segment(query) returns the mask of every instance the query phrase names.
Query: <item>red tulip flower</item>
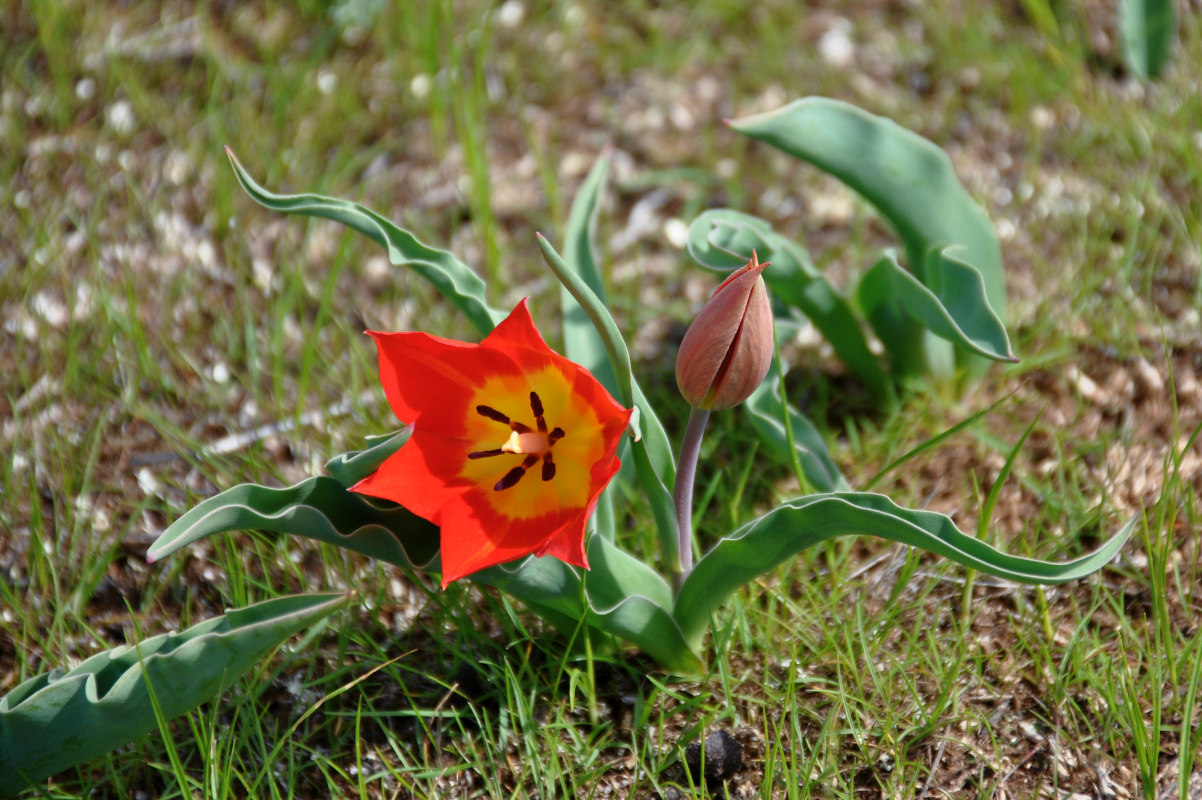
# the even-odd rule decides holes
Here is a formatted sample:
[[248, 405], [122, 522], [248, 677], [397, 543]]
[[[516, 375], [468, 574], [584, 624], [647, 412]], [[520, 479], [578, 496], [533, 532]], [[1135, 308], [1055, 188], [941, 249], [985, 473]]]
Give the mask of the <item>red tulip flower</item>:
[[440, 527], [442, 586], [488, 567], [532, 554], [554, 556], [570, 564], [588, 568], [584, 544], [586, 525], [600, 494], [621, 465], [615, 453], [632, 411], [621, 407], [587, 370], [552, 351], [536, 331], [525, 300], [478, 345], [420, 333], [370, 333], [378, 345], [380, 375], [388, 400], [399, 418], [412, 424], [411, 438], [373, 474], [353, 486], [354, 491], [395, 501]]

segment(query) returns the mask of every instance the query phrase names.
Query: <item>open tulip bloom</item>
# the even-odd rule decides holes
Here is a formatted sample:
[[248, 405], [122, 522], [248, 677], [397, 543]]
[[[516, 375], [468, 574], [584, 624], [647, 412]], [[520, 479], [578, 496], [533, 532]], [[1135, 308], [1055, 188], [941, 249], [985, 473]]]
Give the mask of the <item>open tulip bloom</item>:
[[[634, 378], [626, 345], [604, 302], [588, 233], [604, 183], [608, 161], [601, 158], [576, 198], [568, 231], [569, 263], [541, 236], [537, 240], [546, 261], [563, 286], [564, 356], [550, 349], [535, 327], [525, 300], [508, 314], [488, 305], [482, 280], [449, 252], [431, 248], [362, 205], [315, 195], [276, 196], [255, 183], [230, 154], [239, 181], [256, 202], [277, 210], [331, 218], [351, 226], [387, 248], [392, 263], [417, 270], [466, 316], [483, 340], [465, 343], [424, 333], [370, 333], [378, 346], [380, 377], [387, 400], [405, 428], [328, 462], [329, 473], [280, 490], [250, 484], [231, 488], [181, 516], [150, 549], [153, 560], [218, 531], [253, 529], [296, 534], [339, 545], [411, 570], [437, 570], [443, 587], [461, 578], [508, 592], [577, 643], [587, 636], [591, 646], [632, 642], [672, 671], [702, 670], [705, 635], [729, 594], [809, 547], [837, 535], [869, 534], [923, 548], [974, 569], [1022, 583], [1055, 583], [1078, 579], [1103, 567], [1119, 550], [1135, 523], [1134, 519], [1098, 550], [1058, 564], [1012, 556], [958, 530], [946, 515], [900, 507], [881, 494], [852, 491], [804, 420], [772, 393], [773, 319], [762, 274], [777, 252], [729, 249], [729, 275], [700, 312], [681, 349], [677, 372], [681, 391], [694, 410], [677, 463], [663, 425]], [[788, 436], [791, 457], [819, 491], [789, 501], [717, 539], [697, 561], [690, 512], [693, 473], [707, 414], [740, 404], [750, 396], [758, 426], [767, 413]], [[614, 507], [621, 497], [645, 496], [660, 546], [651, 564], [625, 550], [615, 520], [632, 518]], [[626, 484], [622, 492], [605, 491], [616, 480]]]
[[574, 566], [589, 567], [584, 545], [587, 524], [601, 492], [621, 466], [615, 453], [632, 411], [621, 407], [587, 370], [550, 350], [534, 326], [525, 300], [477, 346], [419, 333], [371, 333], [378, 345], [381, 380], [396, 416], [411, 423], [410, 439], [373, 473], [357, 483], [351, 490], [392, 500], [440, 527], [442, 586], [491, 566], [529, 555], [554, 557]]

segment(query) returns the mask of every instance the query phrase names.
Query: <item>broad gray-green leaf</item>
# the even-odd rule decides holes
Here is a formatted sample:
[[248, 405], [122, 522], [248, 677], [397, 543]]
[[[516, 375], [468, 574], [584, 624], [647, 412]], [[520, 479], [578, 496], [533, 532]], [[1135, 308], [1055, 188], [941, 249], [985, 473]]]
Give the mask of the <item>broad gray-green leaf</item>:
[[328, 460], [325, 466], [327, 471], [342, 485], [348, 489], [374, 472], [407, 441], [411, 432], [411, 426], [407, 426], [399, 431], [389, 434], [368, 437], [368, 446], [363, 450], [348, 452]]
[[781, 505], [722, 539], [700, 560], [677, 594], [674, 615], [689, 641], [698, 644], [712, 615], [729, 595], [743, 585], [817, 543], [841, 535], [872, 535], [920, 548], [991, 575], [1023, 583], [1052, 584], [1075, 580], [1101, 569], [1117, 554], [1136, 524], [1135, 518], [1094, 552], [1067, 562], [1055, 563], [1005, 554], [980, 540], [959, 531], [948, 517], [932, 512], [903, 509], [883, 495], [868, 493], [834, 493], [809, 496]]
[[958, 258], [959, 246], [930, 251], [925, 260], [926, 285], [901, 266], [892, 251], [886, 252], [864, 276], [857, 290], [860, 305], [893, 358], [905, 359], [909, 356], [901, 348], [908, 346], [896, 317], [898, 309], [938, 336], [987, 359], [1015, 362], [1005, 328], [988, 303], [980, 274], [974, 267]]
[[475, 582], [495, 587], [516, 598], [568, 635], [576, 632], [582, 619], [591, 627], [637, 646], [666, 669], [692, 673], [701, 670], [701, 659], [689, 645], [671, 614], [671, 591], [664, 578], [646, 565], [600, 536], [591, 536], [588, 547], [590, 570], [585, 571], [552, 558], [529, 557], [521, 561], [490, 568], [470, 577]]
[[244, 169], [228, 147], [227, 153], [239, 182], [252, 199], [267, 208], [289, 214], [298, 214], [326, 218], [339, 222], [360, 232], [387, 249], [391, 263], [398, 266], [409, 266], [428, 281], [454, 305], [462, 311], [481, 335], [489, 333], [506, 315], [488, 306], [484, 281], [450, 252], [425, 245], [411, 233], [399, 227], [383, 216], [359, 204], [315, 194], [284, 195], [272, 193], [257, 183]]
[[1169, 61], [1177, 32], [1176, 0], [1122, 0], [1120, 22], [1125, 60], [1134, 73], [1142, 80], [1154, 79], [1160, 76]]
[[671, 589], [663, 577], [638, 559], [596, 536], [590, 542], [589, 553], [590, 569], [583, 577], [589, 612], [589, 624], [636, 645], [666, 669], [681, 672], [698, 672], [702, 666], [700, 658], [689, 645], [671, 613], [672, 603]]
[[[851, 488], [831, 457], [824, 439], [808, 418], [790, 404], [788, 410], [794, 445], [807, 480], [821, 492], [845, 491]], [[762, 440], [776, 457], [792, 464], [779, 389], [778, 369], [774, 364], [764, 381], [744, 403], [743, 410]]]
[[745, 264], [754, 248], [761, 260], [770, 262], [763, 275], [774, 300], [800, 309], [823, 334], [849, 369], [865, 383], [874, 396], [882, 399], [891, 395], [890, 383], [877, 358], [871, 353], [860, 322], [847, 300], [814, 265], [802, 246], [774, 232], [768, 222], [748, 214], [728, 209], [710, 209], [698, 216], [689, 227], [688, 248], [691, 257], [702, 267], [718, 273], [726, 273]]
[[308, 479], [291, 487], [277, 489], [254, 484], [239, 485], [204, 501], [177, 519], [151, 546], [147, 555], [148, 561], [156, 561], [197, 540], [216, 533], [243, 530], [255, 530], [294, 534], [346, 548], [379, 560], [407, 568], [429, 568], [435, 560], [439, 547], [438, 528], [400, 506], [347, 490], [336, 478], [322, 476]]
[[[885, 118], [877, 116], [849, 104], [821, 97], [798, 100], [777, 110], [732, 121], [730, 125], [735, 130], [772, 145], [839, 178], [872, 203], [895, 228], [903, 241], [910, 266], [921, 282], [927, 283], [923, 271], [926, 254], [932, 249], [957, 244], [964, 246], [963, 259], [981, 272], [989, 305], [1000, 315], [1005, 308], [1005, 282], [999, 242], [991, 222], [958, 181], [948, 156], [935, 144]], [[937, 361], [942, 357], [934, 352], [927, 361]], [[949, 310], [959, 320], [959, 308]], [[927, 348], [938, 344], [927, 341]]]
[[347, 602], [347, 597], [335, 593], [276, 598], [205, 621], [186, 630], [153, 637], [92, 656], [70, 671], [54, 670], [21, 683], [0, 700], [0, 796], [8, 796], [40, 783], [51, 775], [115, 749], [159, 728], [149, 691], [153, 691], [164, 719], [169, 719], [185, 713], [233, 684], [242, 674], [297, 631], [325, 617]]

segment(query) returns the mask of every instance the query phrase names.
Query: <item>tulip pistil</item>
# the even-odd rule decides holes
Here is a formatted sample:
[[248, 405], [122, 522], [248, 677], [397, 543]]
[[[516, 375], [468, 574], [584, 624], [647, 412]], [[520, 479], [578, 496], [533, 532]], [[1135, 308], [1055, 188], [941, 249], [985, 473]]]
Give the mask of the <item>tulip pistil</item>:
[[487, 419], [507, 425], [511, 431], [508, 439], [498, 448], [470, 452], [467, 457], [472, 460], [505, 455], [525, 455], [522, 463], [508, 470], [493, 487], [494, 491], [503, 491], [516, 485], [530, 468], [542, 461], [541, 476], [542, 481], [550, 481], [555, 477], [556, 469], [551, 452], [553, 445], [567, 434], [560, 426], [550, 429], [545, 419], [541, 399], [535, 391], [529, 394], [531, 410], [536, 428], [514, 420], [504, 413], [486, 405], [476, 405], [476, 412]]

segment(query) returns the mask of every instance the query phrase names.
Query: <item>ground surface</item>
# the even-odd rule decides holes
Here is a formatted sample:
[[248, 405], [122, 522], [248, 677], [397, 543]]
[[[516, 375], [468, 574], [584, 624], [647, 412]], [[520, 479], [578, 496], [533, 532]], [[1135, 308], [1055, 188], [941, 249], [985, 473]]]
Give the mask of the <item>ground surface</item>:
[[[1122, 69], [1113, 8], [1087, 2], [1050, 24], [1030, 12], [1041, 4], [937, 2], [698, 4], [690, 10], [624, 1], [603, 15], [589, 6], [333, 3], [4, 4], [0, 15], [0, 391], [0, 694], [30, 676], [142, 635], [161, 632], [276, 593], [357, 588], [365, 603], [173, 729], [184, 778], [157, 735], [52, 781], [49, 796], [245, 796], [674, 797], [687, 790], [683, 749], [711, 730], [728, 730], [744, 749], [728, 787], [733, 797], [1139, 797], [1202, 796], [1202, 772], [1178, 779], [1198, 723], [1186, 693], [1198, 645], [1202, 390], [1202, 41], [1196, 0], [1184, 4], [1180, 47], [1168, 76], [1144, 86]], [[959, 400], [916, 385], [893, 414], [872, 408], [820, 342], [800, 342], [790, 395], [819, 425], [853, 488], [865, 488], [886, 464], [996, 401], [985, 419], [890, 471], [871, 486], [903, 504], [947, 512], [967, 531], [1013, 445], [1038, 416], [990, 521], [990, 538], [1006, 549], [1059, 560], [1091, 548], [1134, 514], [1148, 519], [1117, 563], [1089, 580], [1044, 591], [994, 582], [872, 540], [842, 540], [817, 549], [740, 594], [715, 637], [710, 676], [680, 681], [631, 653], [584, 668], [541, 625], [498, 596], [395, 571], [302, 544], [246, 535], [204, 542], [162, 565], [146, 565], [145, 546], [186, 507], [239, 481], [294, 482], [318, 471], [325, 458], [395, 425], [377, 391], [363, 328], [420, 329], [467, 337], [467, 325], [414, 276], [394, 272], [376, 248], [329, 223], [284, 218], [255, 207], [237, 188], [220, 148], [227, 143], [268, 187], [358, 198], [479, 268], [498, 307], [528, 295], [553, 341], [556, 287], [538, 260], [533, 233], [560, 234], [575, 189], [603, 147], [613, 146], [614, 168], [599, 241], [617, 316], [664, 417], [683, 415], [670, 370], [683, 325], [715, 282], [680, 251], [679, 229], [705, 207], [729, 206], [760, 215], [799, 240], [845, 286], [894, 238], [872, 211], [832, 179], [724, 129], [719, 122], [813, 94], [831, 95], [893, 118], [940, 144], [1000, 231], [1010, 288], [1007, 321], [1021, 364], [995, 369]], [[698, 521], [706, 542], [798, 491], [786, 468], [756, 459], [753, 440], [733, 413], [715, 421], [700, 483], [716, 487]], [[339, 688], [400, 655], [402, 659], [334, 697]]]

